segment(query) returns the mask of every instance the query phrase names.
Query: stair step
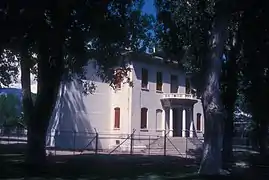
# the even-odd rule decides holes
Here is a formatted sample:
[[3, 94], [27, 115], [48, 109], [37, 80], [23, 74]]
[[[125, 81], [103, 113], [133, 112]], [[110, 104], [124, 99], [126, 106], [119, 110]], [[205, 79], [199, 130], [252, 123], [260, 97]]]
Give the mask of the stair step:
[[[166, 141], [166, 154], [186, 154], [186, 151], [193, 149], [201, 148], [203, 144], [204, 143], [200, 140], [196, 138], [191, 138], [173, 137], [169, 137]], [[144, 152], [148, 153], [150, 148], [150, 154], [163, 154], [164, 152], [164, 138], [161, 138], [155, 141], [143, 151]]]

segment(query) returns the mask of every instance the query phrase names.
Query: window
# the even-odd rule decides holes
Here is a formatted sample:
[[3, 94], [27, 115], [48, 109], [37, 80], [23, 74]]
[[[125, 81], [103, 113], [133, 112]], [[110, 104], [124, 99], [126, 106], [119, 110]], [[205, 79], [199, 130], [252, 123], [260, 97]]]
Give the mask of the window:
[[115, 114], [114, 121], [114, 127], [115, 129], [119, 129], [120, 127], [120, 109], [121, 108], [117, 107], [115, 108], [114, 109], [114, 116]]
[[157, 72], [156, 81], [157, 81], [156, 84], [156, 90], [158, 91], [162, 91], [163, 82], [161, 81], [163, 81], [162, 78], [162, 72]]
[[141, 85], [142, 89], [148, 89], [148, 70], [143, 68], [142, 69], [142, 80]]
[[188, 78], [186, 78], [185, 83], [185, 88], [186, 94], [191, 94], [191, 88], [190, 83]]
[[197, 131], [201, 131], [201, 114], [199, 113], [197, 113], [196, 123], [197, 129]]
[[116, 89], [120, 89], [121, 88], [121, 84], [123, 79], [123, 74], [121, 69], [117, 69], [115, 72], [114, 80], [114, 84]]
[[148, 109], [146, 108], [141, 108], [141, 129], [147, 129], [147, 117]]
[[170, 93], [178, 93], [178, 77], [175, 75], [171, 75], [170, 80]]
[[156, 112], [156, 130], [162, 130], [162, 120], [163, 122], [162, 117], [162, 110], [161, 109], [157, 109]]

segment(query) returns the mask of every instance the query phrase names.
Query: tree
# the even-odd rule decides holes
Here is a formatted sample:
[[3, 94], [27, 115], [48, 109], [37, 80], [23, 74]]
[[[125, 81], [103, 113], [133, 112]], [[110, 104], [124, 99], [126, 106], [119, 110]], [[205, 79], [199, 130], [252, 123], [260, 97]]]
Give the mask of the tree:
[[0, 125], [6, 127], [14, 127], [17, 125], [20, 114], [21, 116], [19, 106], [20, 103], [19, 98], [12, 94], [3, 94], [1, 95], [0, 96]]
[[[224, 45], [226, 41], [226, 33], [229, 21], [230, 14], [227, 4], [222, 1], [215, 5], [214, 6], [214, 1], [181, 1], [175, 4], [165, 1], [170, 5], [168, 9], [164, 2], [157, 4], [161, 13], [165, 29], [161, 31], [162, 42], [165, 50], [176, 55], [177, 60], [181, 60], [183, 56], [175, 52], [180, 52], [188, 57], [184, 59], [187, 63], [187, 67], [196, 68], [196, 72], [192, 68], [191, 70], [204, 78], [199, 81], [203, 83], [196, 85], [202, 96], [202, 101], [205, 117], [205, 130], [204, 153], [199, 172], [203, 174], [219, 174], [222, 167], [221, 155], [223, 132], [223, 107], [221, 99], [220, 86], [219, 80], [221, 75], [222, 57], [224, 50]], [[177, 8], [171, 10], [172, 6]], [[212, 19], [214, 23], [211, 23]]]
[[[242, 22], [243, 29], [242, 34], [243, 39], [242, 43], [243, 47], [243, 60], [242, 64], [244, 68], [243, 72], [244, 78], [243, 77], [244, 92], [247, 100], [249, 104], [250, 111], [252, 115], [252, 118], [257, 126], [256, 128], [257, 130], [256, 139], [258, 140], [261, 154], [264, 155], [267, 153], [267, 147], [268, 123], [267, 110], [266, 106], [268, 98], [269, 83], [268, 78], [269, 78], [268, 71], [269, 66], [268, 59], [268, 42], [267, 32], [268, 26], [266, 22], [268, 21], [268, 12], [264, 9], [268, 8], [268, 2], [258, 1], [253, 4], [252, 8], [245, 11], [243, 15]], [[250, 24], [252, 26], [249, 28]]]
[[[223, 62], [222, 56], [227, 49], [226, 43], [228, 35], [228, 26], [230, 26], [229, 32], [239, 34], [237, 26], [241, 23], [242, 19], [241, 17], [231, 24], [229, 24], [230, 20], [246, 11], [250, 11], [251, 7], [255, 4], [254, 1], [243, 1], [239, 0], [233, 1], [225, 0], [213, 1], [186, 1], [182, 0], [177, 2], [171, 1], [159, 0], [156, 4], [160, 15], [158, 33], [159, 31], [160, 43], [166, 53], [173, 54], [173, 58], [177, 60], [194, 74], [198, 74], [197, 78], [193, 78], [194, 82], [199, 79], [200, 83], [196, 83], [196, 87], [202, 96], [202, 100], [205, 117], [205, 128], [204, 153], [199, 172], [202, 174], [219, 174], [222, 168], [221, 157], [221, 153], [223, 140], [224, 123], [223, 119], [229, 117], [232, 119], [235, 101], [236, 88], [237, 88], [236, 75], [232, 72], [237, 66], [237, 56], [242, 54], [241, 52], [242, 42], [244, 42], [244, 36], [240, 38], [236, 37], [236, 46], [232, 46], [227, 55], [229, 59], [225, 65], [228, 65], [229, 76], [227, 73], [229, 84], [229, 88], [225, 90], [232, 92], [233, 96], [232, 100], [222, 102], [220, 88], [220, 82], [221, 72], [225, 72], [226, 67], [222, 68]], [[232, 126], [232, 120], [226, 123], [226, 136], [231, 140]], [[225, 145], [224, 151], [231, 151], [231, 142]], [[227, 115], [224, 109], [224, 104], [228, 110]], [[248, 29], [243, 24], [241, 29]], [[252, 14], [254, 18], [257, 15]]]
[[233, 129], [235, 119], [234, 114], [236, 109], [236, 105], [238, 92], [238, 86], [239, 76], [241, 71], [239, 68], [239, 61], [241, 57], [241, 50], [240, 29], [240, 23], [241, 13], [236, 13], [232, 15], [231, 21], [229, 27], [229, 32], [227, 44], [225, 50], [225, 55], [226, 59], [223, 61], [221, 83], [222, 99], [226, 113], [226, 116], [224, 122], [224, 131], [223, 146], [222, 157], [225, 168], [229, 168], [231, 164], [233, 153], [232, 143], [233, 141], [234, 127]]
[[[118, 61], [128, 46], [134, 51], [144, 50], [144, 45], [148, 45], [147, 36], [148, 27], [151, 26], [151, 17], [142, 14], [140, 10], [143, 4], [143, 1], [78, 1], [71, 0], [67, 1], [55, 0], [57, 1], [44, 1], [38, 2], [29, 0], [22, 2], [9, 2], [8, 10], [5, 5], [1, 7], [7, 12], [3, 15], [6, 20], [4, 23], [8, 24], [10, 19], [16, 22], [17, 29], [7, 33], [11, 41], [2, 42], [3, 46], [19, 54], [22, 73], [23, 105], [25, 118], [27, 118], [28, 126], [28, 150], [27, 162], [35, 167], [42, 165], [45, 161], [45, 137], [50, 117], [56, 101], [60, 83], [64, 80], [73, 79], [72, 74], [77, 73], [82, 79], [84, 74], [84, 67], [89, 59], [97, 59], [98, 63], [101, 68], [99, 74], [106, 81], [113, 79], [113, 66], [118, 65]], [[37, 66], [37, 71], [38, 91], [35, 104], [33, 103], [30, 91], [29, 82], [30, 70], [36, 62]], [[32, 58], [34, 53], [38, 56], [34, 61]]]
[[16, 79], [18, 72], [18, 62], [13, 53], [8, 50], [4, 50], [2, 54], [1, 53], [0, 62], [0, 88], [3, 87], [7, 87]]
[[202, 102], [204, 110], [205, 118], [205, 128], [204, 153], [199, 172], [203, 174], [219, 174], [222, 167], [222, 159], [221, 152], [223, 140], [224, 118], [224, 109], [223, 104], [221, 99], [220, 84], [220, 79], [222, 67], [222, 58], [224, 50], [224, 46], [227, 38], [228, 25], [230, 20], [231, 13], [227, 2], [223, 1], [219, 1], [215, 7], [216, 12], [210, 39], [209, 44], [210, 44], [209, 49], [208, 55], [209, 55], [205, 61], [207, 65], [206, 69], [204, 85], [204, 89], [202, 98]]

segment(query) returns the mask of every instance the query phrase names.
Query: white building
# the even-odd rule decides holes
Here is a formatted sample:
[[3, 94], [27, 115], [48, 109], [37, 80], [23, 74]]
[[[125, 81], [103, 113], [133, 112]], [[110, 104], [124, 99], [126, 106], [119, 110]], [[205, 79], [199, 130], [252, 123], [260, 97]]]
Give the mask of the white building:
[[[157, 57], [147, 54], [140, 54], [130, 53], [126, 58], [131, 70], [128, 75], [133, 85], [132, 87], [127, 83], [121, 83], [115, 91], [108, 83], [102, 82], [100, 78], [96, 75], [96, 63], [92, 62], [88, 67], [87, 80], [94, 82], [96, 89], [92, 94], [84, 95], [82, 92], [82, 85], [75, 81], [62, 84], [58, 99], [48, 132], [47, 145], [67, 149], [71, 148], [80, 149], [94, 147], [91, 142], [97, 131], [99, 135], [98, 147], [102, 149], [110, 149], [122, 143], [128, 135], [134, 132], [135, 137], [141, 139], [150, 137], [161, 137], [165, 135], [171, 137], [202, 137], [204, 131], [203, 112], [201, 102], [191, 91], [189, 83], [183, 70], [178, 68], [176, 64], [166, 63], [163, 58]], [[147, 143], [140, 141], [134, 143], [134, 146], [146, 147]], [[131, 145], [126, 141], [126, 147]]]

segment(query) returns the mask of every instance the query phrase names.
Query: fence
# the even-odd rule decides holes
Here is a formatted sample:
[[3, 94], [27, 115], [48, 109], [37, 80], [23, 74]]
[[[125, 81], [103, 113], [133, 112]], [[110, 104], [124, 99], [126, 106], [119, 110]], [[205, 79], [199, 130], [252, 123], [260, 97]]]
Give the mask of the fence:
[[4, 127], [0, 127], [0, 144], [12, 144], [27, 143], [27, 130], [24, 128], [14, 128]]
[[[153, 133], [151, 135], [149, 133], [141, 133], [134, 130], [129, 134], [111, 133], [87, 132], [58, 131], [56, 131], [47, 135], [47, 153], [51, 155], [64, 155], [87, 154], [127, 154], [134, 155], [138, 154], [143, 155], [174, 156], [179, 156], [188, 158], [201, 157], [203, 146], [203, 139], [195, 138], [169, 137], [169, 131], [165, 131], [164, 136], [159, 136]], [[27, 141], [26, 130], [17, 128], [18, 129], [12, 129], [0, 128], [0, 144], [11, 144], [26, 143]], [[234, 139], [241, 147], [245, 145], [243, 139]]]
[[47, 148], [50, 154], [54, 155], [57, 154], [83, 154], [87, 153], [102, 154], [128, 154], [133, 155], [138, 154], [143, 155], [178, 156], [182, 156], [190, 158], [200, 156], [202, 152], [202, 139], [194, 138], [170, 137], [168, 135], [170, 131], [166, 131], [164, 136], [159, 136], [155, 134], [150, 135], [148, 131], [147, 134], [138, 132], [134, 130], [131, 134], [103, 133], [72, 132], [64, 131], [52, 133], [48, 137], [50, 145]]

